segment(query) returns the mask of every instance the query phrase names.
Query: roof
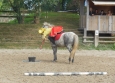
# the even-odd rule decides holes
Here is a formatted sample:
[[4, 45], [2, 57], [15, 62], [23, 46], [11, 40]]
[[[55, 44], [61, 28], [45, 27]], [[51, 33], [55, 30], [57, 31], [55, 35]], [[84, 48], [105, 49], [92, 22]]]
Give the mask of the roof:
[[103, 5], [106, 6], [104, 5], [111, 6], [115, 6], [115, 1], [91, 1], [95, 4], [93, 5]]

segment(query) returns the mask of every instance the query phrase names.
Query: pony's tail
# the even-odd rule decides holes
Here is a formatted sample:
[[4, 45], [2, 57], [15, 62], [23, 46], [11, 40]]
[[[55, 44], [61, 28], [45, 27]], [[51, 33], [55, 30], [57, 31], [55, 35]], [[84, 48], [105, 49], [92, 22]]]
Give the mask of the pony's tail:
[[70, 54], [70, 58], [71, 56], [70, 60], [72, 57], [72, 64], [74, 62], [74, 58], [76, 51], [78, 47], [79, 41], [79, 39], [77, 35], [74, 35], [74, 38], [72, 50]]
[[77, 48], [78, 48], [79, 40], [78, 36], [76, 35], [74, 35], [74, 41], [72, 51], [76, 52]]

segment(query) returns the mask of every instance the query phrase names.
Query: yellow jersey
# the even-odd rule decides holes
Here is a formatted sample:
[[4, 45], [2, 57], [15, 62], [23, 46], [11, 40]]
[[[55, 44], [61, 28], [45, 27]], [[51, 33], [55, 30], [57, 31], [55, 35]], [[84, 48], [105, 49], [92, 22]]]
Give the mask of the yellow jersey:
[[46, 39], [46, 38], [50, 33], [52, 29], [53, 28], [40, 28], [38, 32], [40, 33], [38, 34], [42, 34], [42, 39]]

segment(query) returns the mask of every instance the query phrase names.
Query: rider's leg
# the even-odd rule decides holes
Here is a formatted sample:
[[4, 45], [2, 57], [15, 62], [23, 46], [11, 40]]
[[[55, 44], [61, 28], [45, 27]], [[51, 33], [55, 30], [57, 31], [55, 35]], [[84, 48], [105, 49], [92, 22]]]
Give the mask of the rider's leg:
[[54, 37], [50, 37], [50, 35], [48, 38], [50, 41], [51, 42], [55, 45], [55, 41]]

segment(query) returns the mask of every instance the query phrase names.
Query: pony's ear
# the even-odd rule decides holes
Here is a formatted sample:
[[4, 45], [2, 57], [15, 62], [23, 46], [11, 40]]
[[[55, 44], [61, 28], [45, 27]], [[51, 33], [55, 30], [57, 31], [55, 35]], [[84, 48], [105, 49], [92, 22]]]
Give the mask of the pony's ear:
[[44, 21], [43, 26], [45, 26], [45, 28], [52, 28], [50, 27], [55, 26], [47, 22], [45, 22]]
[[44, 22], [43, 25], [48, 25], [50, 23]]
[[47, 22], [44, 22], [43, 24], [44, 28], [50, 28], [51, 26], [51, 24]]

